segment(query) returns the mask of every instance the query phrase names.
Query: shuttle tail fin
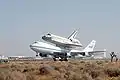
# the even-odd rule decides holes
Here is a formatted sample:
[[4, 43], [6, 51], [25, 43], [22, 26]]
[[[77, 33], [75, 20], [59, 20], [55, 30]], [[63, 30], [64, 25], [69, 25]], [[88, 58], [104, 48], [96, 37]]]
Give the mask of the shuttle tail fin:
[[92, 40], [90, 44], [83, 50], [86, 51], [93, 51], [94, 47], [95, 47], [96, 41], [94, 40]]
[[70, 39], [74, 39], [75, 38], [77, 34], [77, 30], [73, 31], [73, 33], [67, 38]]

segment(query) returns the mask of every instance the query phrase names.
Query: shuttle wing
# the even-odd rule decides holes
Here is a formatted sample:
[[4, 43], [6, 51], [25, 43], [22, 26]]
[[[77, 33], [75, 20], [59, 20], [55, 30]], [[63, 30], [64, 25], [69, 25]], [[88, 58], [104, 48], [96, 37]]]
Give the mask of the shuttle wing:
[[65, 47], [69, 48], [76, 47], [82, 47], [80, 43], [80, 45], [78, 44], [70, 44], [62, 43], [58, 43], [60, 44], [56, 44], [56, 46], [61, 47]]

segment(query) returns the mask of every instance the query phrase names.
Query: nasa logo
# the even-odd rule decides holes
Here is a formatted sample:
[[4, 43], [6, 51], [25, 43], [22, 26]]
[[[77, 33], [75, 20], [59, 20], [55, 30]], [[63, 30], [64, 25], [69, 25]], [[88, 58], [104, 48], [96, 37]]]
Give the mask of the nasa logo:
[[89, 48], [93, 48], [93, 45], [92, 45], [90, 46], [89, 47]]

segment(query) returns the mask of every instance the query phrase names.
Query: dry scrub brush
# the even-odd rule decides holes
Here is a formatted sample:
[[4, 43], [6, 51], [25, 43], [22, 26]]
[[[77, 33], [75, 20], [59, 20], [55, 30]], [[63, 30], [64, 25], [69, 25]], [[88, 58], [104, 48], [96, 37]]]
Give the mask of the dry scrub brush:
[[2, 67], [0, 67], [0, 80], [120, 80], [120, 66], [119, 62], [117, 63], [111, 63], [108, 61], [85, 61], [73, 60], [71, 61], [66, 62], [56, 61], [57, 62], [51, 61], [47, 61], [29, 62], [21, 62], [23, 63], [16, 62], [2, 65]]

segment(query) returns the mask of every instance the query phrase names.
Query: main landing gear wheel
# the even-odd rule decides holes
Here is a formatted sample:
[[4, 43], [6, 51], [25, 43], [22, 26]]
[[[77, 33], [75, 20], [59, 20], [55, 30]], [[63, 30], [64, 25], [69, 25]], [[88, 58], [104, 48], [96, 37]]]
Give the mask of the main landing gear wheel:
[[38, 57], [38, 55], [35, 56]]
[[65, 57], [64, 61], [68, 61], [67, 57], [66, 59]]
[[40, 56], [39, 55], [38, 51], [37, 53], [36, 51], [36, 57]]
[[56, 58], [53, 58], [54, 61], [57, 61]]
[[67, 58], [61, 58], [63, 59], [59, 59], [59, 61], [68, 61]]
[[60, 60], [59, 58], [59, 61], [63, 61], [62, 57]]
[[56, 61], [56, 58], [59, 58], [59, 61], [68, 61], [67, 58], [67, 53], [57, 53], [55, 54], [54, 52], [53, 60]]
[[63, 61], [68, 61], [67, 57], [67, 53], [66, 52], [63, 59], [62, 57]]

